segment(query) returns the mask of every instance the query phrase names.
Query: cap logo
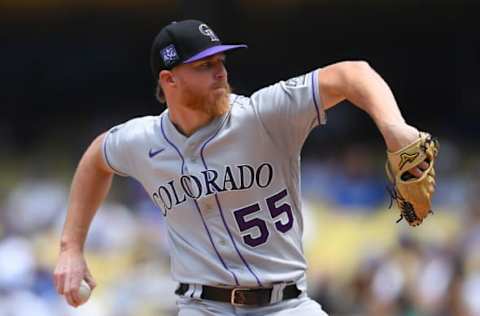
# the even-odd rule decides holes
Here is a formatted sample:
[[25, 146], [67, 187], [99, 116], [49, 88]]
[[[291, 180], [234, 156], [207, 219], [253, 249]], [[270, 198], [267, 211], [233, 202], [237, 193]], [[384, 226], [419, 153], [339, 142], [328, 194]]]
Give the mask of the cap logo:
[[173, 44], [170, 44], [161, 50], [160, 53], [162, 59], [165, 66], [169, 67], [176, 63], [175, 62], [179, 60], [179, 56]]
[[219, 41], [220, 41], [216, 34], [215, 34], [211, 28], [209, 28], [206, 24], [203, 24], [199, 25], [199, 31], [204, 35], [210, 37], [210, 38], [212, 42]]

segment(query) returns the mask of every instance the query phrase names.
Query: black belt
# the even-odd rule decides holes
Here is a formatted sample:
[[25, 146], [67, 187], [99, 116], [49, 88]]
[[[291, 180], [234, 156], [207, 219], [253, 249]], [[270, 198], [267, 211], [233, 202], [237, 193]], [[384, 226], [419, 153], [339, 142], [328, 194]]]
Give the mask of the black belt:
[[[202, 285], [202, 293], [200, 298], [215, 301], [229, 303], [238, 306], [262, 306], [271, 304], [272, 288], [241, 288], [243, 287], [236, 288], [223, 288]], [[289, 284], [283, 290], [282, 302], [284, 300], [296, 298], [302, 293], [297, 287], [296, 284]], [[180, 283], [179, 287], [176, 289], [175, 294], [179, 295], [183, 295], [189, 290], [189, 285], [184, 283]]]

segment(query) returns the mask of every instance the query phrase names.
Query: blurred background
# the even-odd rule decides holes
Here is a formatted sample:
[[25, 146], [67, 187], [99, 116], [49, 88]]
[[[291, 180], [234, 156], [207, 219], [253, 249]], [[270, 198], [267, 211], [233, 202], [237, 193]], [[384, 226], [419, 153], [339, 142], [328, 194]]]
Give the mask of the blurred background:
[[0, 316], [68, 316], [72, 315], [131, 316], [176, 315], [174, 284], [169, 274], [169, 261], [162, 216], [136, 181], [116, 176], [111, 193], [94, 220], [87, 243], [87, 259], [98, 286], [89, 302], [78, 309], [69, 308], [55, 292], [52, 282], [52, 272], [58, 252], [59, 238], [65, 216], [70, 182], [81, 155], [94, 137], [110, 127], [136, 116], [160, 114], [163, 109], [155, 100], [149, 57], [150, 44], [162, 26], [174, 20], [197, 18], [206, 21], [225, 42], [246, 42], [250, 49], [230, 55], [227, 65], [231, 83], [236, 93], [248, 95], [262, 87], [338, 61], [360, 59], [368, 61], [389, 83], [408, 122], [439, 137], [441, 144], [441, 155], [437, 165], [438, 183], [433, 215], [422, 226], [412, 229], [405, 222], [395, 223], [399, 215], [395, 207], [390, 210], [383, 167], [385, 156], [383, 140], [368, 116], [345, 102], [328, 111], [328, 125], [313, 131], [303, 150], [302, 186], [306, 221], [305, 248], [309, 263], [309, 293], [330, 315], [469, 316], [480, 315], [480, 91], [477, 84], [480, 67], [479, 5], [477, 1], [350, 0], [81, 0], [0, 0]]

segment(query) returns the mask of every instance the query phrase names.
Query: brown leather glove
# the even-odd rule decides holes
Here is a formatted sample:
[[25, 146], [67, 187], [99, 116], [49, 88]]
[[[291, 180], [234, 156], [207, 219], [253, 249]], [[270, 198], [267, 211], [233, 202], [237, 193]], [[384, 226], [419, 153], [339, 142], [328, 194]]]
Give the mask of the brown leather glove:
[[[401, 216], [399, 220], [405, 219], [411, 226], [417, 226], [432, 212], [431, 207], [431, 198], [435, 188], [435, 176], [434, 163], [438, 153], [439, 147], [438, 141], [432, 138], [431, 135], [425, 132], [420, 132], [419, 138], [414, 142], [395, 152], [387, 152], [386, 172], [389, 179], [393, 186], [393, 190], [391, 191], [392, 199], [396, 201], [401, 211]], [[408, 171], [424, 161], [430, 164], [419, 179], [410, 174]]]

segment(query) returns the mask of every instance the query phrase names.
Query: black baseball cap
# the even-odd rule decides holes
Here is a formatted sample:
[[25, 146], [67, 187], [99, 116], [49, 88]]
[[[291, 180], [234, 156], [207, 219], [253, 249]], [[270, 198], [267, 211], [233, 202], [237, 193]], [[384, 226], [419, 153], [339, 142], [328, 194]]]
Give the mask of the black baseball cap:
[[152, 46], [150, 59], [153, 76], [158, 82], [158, 75], [160, 71], [165, 69], [169, 70], [180, 64], [190, 63], [215, 54], [232, 50], [248, 47], [244, 44], [236, 44], [224, 45], [219, 38], [208, 25], [201, 21], [197, 20], [184, 20], [177, 22], [173, 22], [161, 29], [161, 30], [155, 38]]

